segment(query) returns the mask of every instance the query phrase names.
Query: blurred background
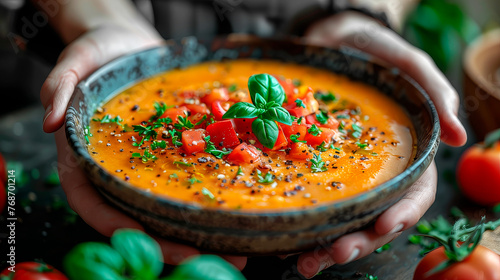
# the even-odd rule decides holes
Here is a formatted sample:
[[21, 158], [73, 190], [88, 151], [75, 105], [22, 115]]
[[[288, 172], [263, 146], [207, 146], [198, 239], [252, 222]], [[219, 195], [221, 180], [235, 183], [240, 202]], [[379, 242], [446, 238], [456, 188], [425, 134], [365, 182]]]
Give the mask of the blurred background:
[[[16, 230], [18, 243], [17, 250], [18, 262], [41, 259], [61, 269], [61, 258], [76, 244], [86, 241], [108, 241], [85, 224], [66, 204], [64, 194], [60, 188], [56, 171], [56, 154], [52, 136], [42, 132], [43, 109], [39, 101], [39, 92], [43, 82], [54, 65], [64, 45], [59, 37], [29, 1], [17, 0], [0, 0], [0, 90], [3, 100], [0, 104], [0, 152], [8, 162], [9, 169], [16, 169], [18, 177], [17, 214], [20, 219]], [[472, 120], [471, 111], [478, 111], [474, 98], [465, 98], [463, 60], [466, 48], [482, 34], [500, 27], [500, 4], [498, 0], [423, 0], [409, 15], [403, 26], [402, 36], [410, 42], [428, 52], [459, 93], [465, 105], [476, 109], [468, 110], [461, 106], [460, 117], [467, 127], [469, 138], [467, 145], [461, 148], [452, 148], [442, 144], [436, 159], [440, 178], [438, 200], [425, 216], [434, 217], [439, 214], [446, 215], [453, 206], [460, 205], [461, 209], [478, 216], [488, 210], [470, 204], [456, 193], [455, 166], [459, 156], [465, 148], [482, 139], [485, 133], [473, 129], [480, 124]], [[408, 246], [405, 235], [395, 241], [403, 250], [375, 254], [349, 265], [339, 266], [320, 275], [316, 279], [359, 279], [366, 274], [379, 275], [379, 279], [393, 279], [381, 276], [399, 272], [401, 279], [409, 279], [419, 257], [419, 247]], [[268, 271], [269, 279], [301, 279], [294, 271], [293, 265], [296, 260], [292, 258], [282, 261], [275, 258], [258, 258], [250, 261], [244, 272], [248, 279], [264, 279], [261, 271]], [[5, 217], [0, 215], [0, 269], [5, 267], [6, 238]], [[227, 19], [216, 27], [220, 34], [231, 30], [231, 20]], [[500, 61], [487, 80], [500, 83]], [[149, 1], [135, 1], [150, 19], [155, 16], [147, 13]], [[209, 15], [217, 23], [216, 13]], [[161, 34], [177, 35], [167, 30]], [[383, 264], [396, 263], [397, 267]], [[476, 91], [476, 85], [470, 91]]]

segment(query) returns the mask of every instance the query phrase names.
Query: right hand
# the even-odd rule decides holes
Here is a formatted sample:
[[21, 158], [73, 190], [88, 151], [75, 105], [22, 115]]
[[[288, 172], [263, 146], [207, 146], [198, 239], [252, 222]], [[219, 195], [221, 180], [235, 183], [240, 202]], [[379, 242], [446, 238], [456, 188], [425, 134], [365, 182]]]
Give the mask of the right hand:
[[[70, 206], [86, 223], [105, 236], [111, 236], [116, 229], [123, 228], [133, 228], [145, 230], [138, 222], [110, 205], [94, 188], [76, 162], [73, 153], [66, 140], [63, 124], [67, 105], [72, 94], [78, 82], [103, 65], [113, 59], [126, 53], [161, 45], [163, 41], [160, 36], [148, 36], [123, 27], [112, 25], [114, 26], [104, 26], [87, 32], [68, 45], [59, 58], [57, 64], [51, 72], [42, 87], [40, 95], [42, 103], [46, 110], [43, 126], [45, 132], [55, 132], [56, 143], [58, 154], [58, 167], [61, 184], [65, 192]], [[168, 241], [159, 237], [154, 237], [160, 245], [164, 256], [164, 261], [169, 264], [177, 264], [189, 256], [200, 254], [199, 250], [189, 246]], [[247, 258], [234, 256], [221, 256], [241, 270], [245, 266]]]

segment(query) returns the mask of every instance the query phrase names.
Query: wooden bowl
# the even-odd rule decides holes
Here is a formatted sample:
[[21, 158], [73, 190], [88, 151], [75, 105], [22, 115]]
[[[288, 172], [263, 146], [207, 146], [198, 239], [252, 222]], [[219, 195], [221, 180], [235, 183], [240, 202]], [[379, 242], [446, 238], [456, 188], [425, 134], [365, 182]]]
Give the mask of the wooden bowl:
[[[157, 234], [169, 239], [195, 246], [202, 249], [220, 253], [250, 255], [286, 254], [306, 250], [329, 243], [340, 236], [370, 225], [377, 216], [400, 199], [427, 168], [432, 161], [438, 147], [440, 131], [437, 113], [427, 94], [415, 82], [395, 68], [378, 63], [366, 55], [348, 50], [337, 50], [305, 45], [298, 42], [262, 39], [244, 36], [228, 36], [203, 45], [193, 38], [186, 38], [180, 45], [172, 42], [163, 47], [146, 50], [119, 58], [105, 65], [79, 84], [72, 97], [66, 114], [66, 133], [68, 141], [85, 172], [95, 186], [111, 203], [139, 221]], [[303, 209], [257, 212], [230, 210], [208, 209], [152, 195], [101, 169], [88, 153], [84, 133], [84, 129], [99, 104], [125, 88], [143, 79], [168, 70], [210, 60], [234, 59], [238, 58], [273, 59], [318, 67], [346, 75], [352, 79], [374, 86], [397, 101], [406, 110], [414, 125], [417, 137], [417, 151], [413, 163], [402, 173], [371, 190], [349, 198]]]
[[464, 106], [473, 129], [478, 139], [482, 140], [487, 133], [500, 127], [500, 29], [496, 29], [485, 34], [472, 43], [465, 51], [463, 64], [464, 70]]

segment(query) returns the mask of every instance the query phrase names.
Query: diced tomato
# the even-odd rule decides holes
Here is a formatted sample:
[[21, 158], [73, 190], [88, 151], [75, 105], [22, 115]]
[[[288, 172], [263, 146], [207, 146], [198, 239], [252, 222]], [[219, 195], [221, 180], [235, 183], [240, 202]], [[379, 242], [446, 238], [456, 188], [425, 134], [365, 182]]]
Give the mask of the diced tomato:
[[234, 118], [233, 121], [235, 128], [236, 132], [241, 135], [242, 134], [248, 134], [252, 132], [252, 125], [253, 121], [257, 118]]
[[305, 116], [309, 114], [309, 110], [306, 110], [308, 109], [302, 107], [298, 107], [294, 102], [293, 104], [289, 104], [284, 106], [284, 107], [290, 114], [291, 115], [295, 117], [300, 117]]
[[320, 145], [324, 140], [325, 144], [329, 144], [332, 142], [332, 138], [335, 134], [335, 130], [323, 127], [319, 129], [322, 131], [322, 132], [316, 136], [312, 135], [314, 134], [308, 133], [306, 134], [305, 139], [309, 145], [314, 146]]
[[334, 118], [331, 115], [328, 119], [326, 124], [324, 124], [320, 123], [317, 119], [316, 114], [309, 114], [311, 115], [307, 115], [305, 118], [307, 124], [314, 124], [321, 127], [326, 127], [332, 129], [337, 129], [339, 125], [339, 124], [338, 120]]
[[183, 99], [183, 100], [188, 99], [193, 99], [197, 97], [197, 95], [195, 91], [189, 90], [187, 91], [183, 91], [178, 93], [177, 96]]
[[182, 132], [182, 147], [187, 154], [195, 154], [195, 153], [204, 151], [206, 146], [204, 139], [206, 131], [203, 129], [191, 129]]
[[201, 101], [211, 108], [213, 102], [216, 101], [228, 101], [229, 99], [229, 94], [227, 88], [216, 88], [211, 91], [211, 92], [200, 99]]
[[283, 131], [281, 127], [282, 126], [278, 126], [279, 130], [279, 133], [276, 141], [274, 147], [270, 150], [279, 150], [287, 146], [288, 145], [288, 141], [287, 138], [283, 132]]
[[243, 163], [252, 164], [260, 162], [260, 156], [261, 152], [254, 146], [250, 144], [247, 144], [243, 142], [234, 148], [232, 152], [227, 156], [226, 160], [234, 164], [241, 164]]
[[224, 108], [222, 102], [220, 101], [215, 101], [212, 103], [211, 110], [212, 114], [214, 117], [216, 121], [221, 121], [223, 120], [222, 117], [227, 111], [228, 110]]
[[[301, 87], [298, 94], [293, 98], [288, 100], [287, 104], [284, 106], [290, 114], [296, 117], [306, 116], [315, 112], [319, 109], [319, 104], [314, 97], [313, 90], [309, 87]], [[297, 102], [296, 104], [295, 100], [300, 99], [305, 107], [301, 106], [297, 106]]]
[[188, 115], [189, 110], [188, 108], [184, 106], [179, 106], [181, 107], [167, 109], [161, 117], [161, 118], [165, 118], [168, 117], [172, 119], [173, 123], [176, 123], [178, 119], [178, 115], [179, 116], [187, 117]]
[[209, 135], [210, 135], [210, 139], [214, 144], [217, 148], [230, 148], [235, 146], [239, 144], [240, 142], [236, 133], [230, 120], [223, 120], [209, 125], [206, 129]]
[[193, 114], [209, 114], [210, 112], [205, 104], [182, 104], [187, 108], [188, 108], [192, 115]]
[[290, 139], [290, 135], [294, 134], [298, 135], [297, 139], [300, 140], [304, 140], [308, 129], [306, 125], [302, 123], [300, 125], [295, 121], [289, 126], [285, 124], [279, 123], [279, 125], [287, 139]]
[[309, 150], [309, 148], [307, 144], [301, 142], [297, 142], [297, 143], [292, 142], [291, 144], [291, 148], [288, 154], [291, 157], [297, 159], [302, 159], [302, 160], [306, 159], [310, 159], [314, 156], [313, 155]]
[[[193, 128], [204, 128], [206, 125], [206, 121], [202, 121], [204, 117], [207, 118], [206, 116], [208, 115], [204, 114], [198, 113], [189, 117], [189, 120], [196, 126]], [[200, 121], [201, 123], [197, 125]]]
[[274, 75], [274, 76], [278, 81], [283, 88], [287, 97], [287, 101], [288, 100], [295, 98], [294, 100], [296, 99], [296, 95], [298, 92], [295, 86], [293, 85], [292, 80], [288, 79], [282, 79], [281, 77]]

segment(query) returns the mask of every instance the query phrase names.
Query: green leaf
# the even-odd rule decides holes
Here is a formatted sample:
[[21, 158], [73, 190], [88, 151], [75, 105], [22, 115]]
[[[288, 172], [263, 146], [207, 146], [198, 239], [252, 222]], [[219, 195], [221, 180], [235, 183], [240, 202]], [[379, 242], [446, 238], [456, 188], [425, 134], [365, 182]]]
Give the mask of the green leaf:
[[267, 104], [267, 101], [260, 95], [256, 95], [255, 97], [255, 101], [253, 101], [253, 102], [257, 108], [265, 109]]
[[204, 187], [203, 187], [201, 191], [204, 196], [205, 197], [209, 199], [210, 200], [214, 200], [215, 198], [215, 197], [209, 190]]
[[235, 267], [228, 263], [220, 257], [213, 255], [199, 255], [188, 260], [177, 266], [171, 275], [164, 280], [187, 280], [185, 279], [194, 280], [245, 280], [245, 277]]
[[494, 146], [494, 144], [500, 140], [500, 129], [497, 129], [487, 134], [484, 141], [484, 147], [486, 148], [490, 148]]
[[145, 233], [141, 231], [133, 229], [117, 229], [112, 237], [110, 241], [114, 249], [119, 252], [125, 261], [130, 274], [137, 279], [155, 279], [159, 276], [163, 269], [163, 256], [159, 245], [155, 240]]
[[282, 104], [285, 98], [284, 90], [278, 81], [272, 76], [268, 74], [257, 74], [250, 77], [248, 82], [248, 86], [252, 101], [258, 108], [259, 106], [256, 102], [256, 96], [258, 95], [262, 96], [266, 103], [269, 102], [274, 101], [280, 105]]
[[302, 100], [300, 99], [296, 99], [295, 102], [297, 107], [299, 107], [306, 108], [306, 107]]
[[89, 242], [85, 243], [82, 243], [73, 248], [66, 256], [64, 259], [64, 266], [68, 277], [73, 280], [105, 279], [116, 280], [125, 280], [124, 273], [126, 266], [125, 261], [121, 255], [115, 250], [106, 244], [94, 242]]
[[292, 125], [293, 120], [292, 119], [291, 115], [289, 113], [285, 108], [281, 107], [272, 107], [267, 110], [262, 116], [262, 117], [266, 119], [275, 121], [288, 125]]
[[245, 102], [238, 102], [231, 106], [227, 112], [222, 116], [223, 119], [240, 118], [254, 118], [265, 112], [265, 111], [266, 110], [255, 107], [253, 104]]
[[278, 137], [279, 129], [277, 125], [274, 121], [266, 119], [258, 118], [253, 121], [252, 126], [252, 130], [261, 144], [268, 148], [272, 149]]

